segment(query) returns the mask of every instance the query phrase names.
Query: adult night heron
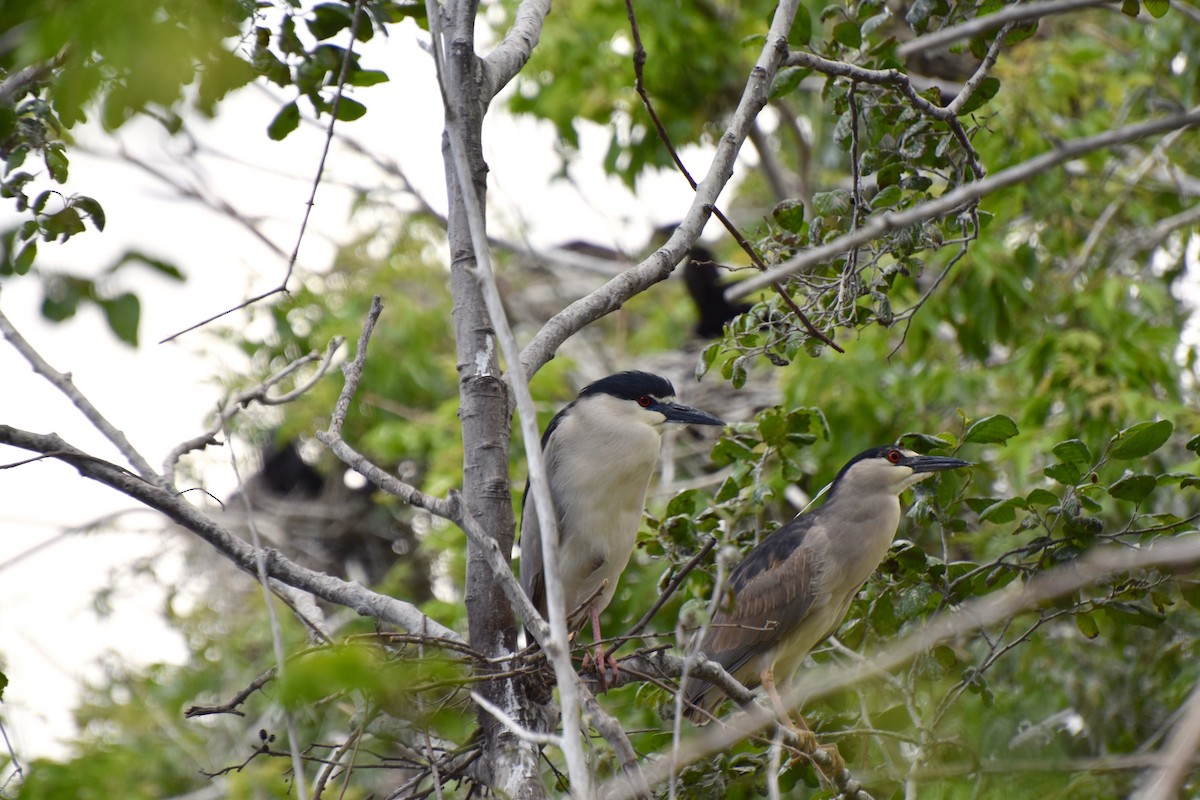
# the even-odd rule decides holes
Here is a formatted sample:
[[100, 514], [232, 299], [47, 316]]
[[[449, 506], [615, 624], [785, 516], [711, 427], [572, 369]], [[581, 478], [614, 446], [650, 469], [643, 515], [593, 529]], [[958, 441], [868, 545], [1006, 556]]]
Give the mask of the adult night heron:
[[[660, 450], [662, 425], [676, 423], [723, 426], [727, 423], [708, 413], [672, 401], [675, 391], [669, 380], [647, 372], [620, 372], [590, 384], [552, 419], [541, 440], [559, 532], [559, 569], [569, 627], [590, 617], [598, 671], [603, 682], [605, 669], [598, 616], [610, 602], [634, 548], [652, 472]], [[547, 611], [539, 519], [526, 487], [520, 535], [520, 576], [522, 587], [544, 617]]]
[[[836, 476], [823, 506], [798, 516], [763, 539], [729, 576], [730, 602], [716, 613], [698, 649], [750, 688], [762, 684], [780, 721], [797, 731], [810, 752], [817, 742], [802, 720], [794, 725], [775, 688], [775, 672], [789, 679], [812, 649], [839, 628], [856, 593], [885, 557], [898, 527], [901, 513], [899, 494], [936, 472], [969, 466], [969, 462], [947, 457], [923, 456], [894, 445], [868, 449], [852, 459]], [[690, 677], [683, 690], [688, 704], [685, 713], [700, 725], [708, 721], [725, 697], [721, 689], [702, 679]]]

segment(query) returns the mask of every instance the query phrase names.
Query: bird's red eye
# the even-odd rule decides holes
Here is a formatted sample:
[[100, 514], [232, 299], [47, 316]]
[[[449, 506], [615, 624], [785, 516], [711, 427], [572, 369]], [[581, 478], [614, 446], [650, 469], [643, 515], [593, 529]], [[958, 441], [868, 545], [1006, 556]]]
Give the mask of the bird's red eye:
[[899, 450], [894, 449], [887, 451], [886, 457], [889, 462], [893, 464], [897, 464], [903, 459], [903, 454]]
[[651, 397], [647, 396], [641, 396], [637, 401], [638, 405], [643, 408], [648, 408], [652, 405], [653, 401]]

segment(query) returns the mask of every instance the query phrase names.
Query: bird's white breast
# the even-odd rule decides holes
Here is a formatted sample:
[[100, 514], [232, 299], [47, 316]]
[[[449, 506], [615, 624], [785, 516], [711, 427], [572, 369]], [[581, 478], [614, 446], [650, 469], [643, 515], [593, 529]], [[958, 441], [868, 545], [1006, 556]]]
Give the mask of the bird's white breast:
[[[647, 490], [660, 447], [660, 437], [656, 429], [640, 422], [625, 420], [608, 408], [609, 398], [597, 398], [579, 406], [576, 413], [564, 420], [555, 433], [548, 457], [553, 460], [551, 483], [562, 530], [560, 563], [568, 614], [608, 581], [596, 604], [602, 610], [612, 599], [618, 579], [630, 559], [643, 512]], [[629, 403], [612, 398], [611, 403]]]

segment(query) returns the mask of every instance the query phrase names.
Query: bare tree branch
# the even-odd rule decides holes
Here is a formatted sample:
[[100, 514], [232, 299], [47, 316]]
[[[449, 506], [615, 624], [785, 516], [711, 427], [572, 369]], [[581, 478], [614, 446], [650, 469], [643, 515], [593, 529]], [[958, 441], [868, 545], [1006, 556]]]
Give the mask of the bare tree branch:
[[[953, 611], [933, 618], [922, 627], [867, 656], [859, 665], [825, 665], [805, 671], [782, 696], [786, 706], [795, 706], [801, 698], [815, 698], [868, 679], [880, 670], [893, 670], [936, 645], [1011, 618], [1050, 600], [1067, 595], [1092, 584], [1111, 574], [1158, 567], [1195, 568], [1200, 562], [1200, 533], [1155, 541], [1151, 546], [1140, 549], [1119, 545], [1097, 548], [1075, 561], [1039, 575], [1024, 583], [1014, 582], [998, 592], [966, 602]], [[682, 766], [724, 749], [773, 723], [774, 717], [768, 709], [752, 706], [747, 712], [684, 743], [678, 762]], [[652, 786], [668, 778], [671, 771], [670, 758], [645, 766], [646, 776]], [[603, 787], [609, 800], [635, 796], [622, 777], [616, 777]]]
[[276, 396], [268, 395], [269, 390], [307, 364], [317, 361], [320, 356], [314, 351], [299, 358], [285, 366], [256, 386], [235, 393], [219, 407], [216, 421], [202, 433], [178, 445], [169, 452], [163, 463], [163, 475], [169, 485], [174, 485], [176, 467], [180, 458], [191, 451], [202, 449], [215, 442], [215, 435], [223, 430], [230, 419], [253, 402], [266, 406], [279, 405], [291, 402], [308, 391], [325, 376], [337, 351], [344, 341], [341, 337], [335, 337], [330, 342], [314, 374], [306, 381], [289, 392]]
[[328, 127], [322, 150], [291, 255], [288, 260], [286, 271], [278, 286], [244, 301], [233, 307], [211, 316], [161, 340], [160, 345], [268, 297], [288, 291], [288, 284], [293, 274], [324, 171], [333, 136], [334, 127], [338, 119], [338, 112], [342, 99], [363, 14], [362, 9], [363, 0], [355, 0], [348, 32], [349, 42], [343, 54], [335, 92], [330, 106]]
[[124, 434], [105, 418], [101, 413], [74, 384], [70, 374], [58, 372], [44, 360], [41, 356], [20, 334], [0, 310], [0, 332], [30, 365], [34, 371], [42, 376], [70, 400], [89, 422], [109, 440], [137, 471], [142, 478], [163, 486], [163, 480], [150, 466], [147, 460], [133, 447]]
[[896, 51], [901, 58], [926, 50], [940, 47], [996, 29], [1009, 23], [1019, 23], [1081, 9], [1110, 4], [1110, 0], [1048, 0], [1044, 2], [1031, 2], [1008, 6], [993, 14], [976, 17], [966, 22], [923, 35], [901, 44]]
[[485, 84], [483, 91], [483, 101], [488, 103], [517, 75], [524, 66], [538, 42], [544, 21], [551, 8], [550, 0], [522, 0], [516, 11], [512, 26], [501, 42], [481, 63]]
[[1167, 741], [1157, 753], [1158, 764], [1145, 778], [1142, 788], [1132, 796], [1137, 800], [1171, 800], [1179, 795], [1179, 790], [1188, 773], [1195, 768], [1194, 762], [1196, 753], [1200, 746], [1200, 682], [1198, 682], [1182, 707], [1182, 715]]
[[0, 105], [11, 105], [22, 95], [38, 84], [46, 80], [50, 75], [62, 62], [66, 54], [65, 50], [52, 59], [25, 67], [12, 74], [5, 77], [0, 83]]
[[566, 339], [590, 323], [621, 307], [624, 302], [667, 277], [698, 238], [721, 192], [731, 177], [737, 156], [758, 114], [767, 103], [769, 86], [787, 54], [787, 35], [793, 23], [798, 0], [782, 0], [777, 7], [760, 56], [747, 82], [746, 88], [725, 132], [719, 140], [707, 174], [698, 186], [691, 205], [683, 221], [664, 245], [641, 263], [609, 281], [591, 294], [572, 303], [549, 320], [521, 353], [521, 363], [527, 376], [532, 376], [547, 362]]
[[[220, 526], [186, 501], [176, 492], [156, 486], [120, 467], [80, 451], [55, 434], [36, 434], [0, 424], [0, 443], [33, 452], [46, 454], [75, 467], [82, 476], [110, 487], [164, 514], [178, 524], [198, 535], [241, 569], [252, 575], [256, 574], [255, 548]], [[362, 615], [376, 618], [409, 631], [427, 630], [430, 636], [462, 643], [463, 639], [458, 633], [428, 618], [413, 605], [371, 591], [360, 585], [302, 567], [271, 548], [265, 553], [267, 574], [283, 583], [311, 593], [327, 601], [348, 607]]]
[[[520, 350], [509, 324], [491, 266], [481, 199], [475, 191], [465, 130], [455, 111], [464, 101], [453, 98], [457, 87], [447, 85], [445, 67], [440, 47], [441, 31], [431, 20], [435, 60], [446, 112], [446, 132], [459, 191], [463, 198], [475, 265], [474, 270], [501, 353], [509, 366], [509, 382], [515, 396], [528, 464], [531, 496], [539, 520], [550, 636], [542, 645], [553, 667], [559, 688], [562, 723], [561, 747], [566, 760], [572, 796], [590, 796], [591, 778], [584, 755], [581, 729], [581, 708], [576, 673], [571, 665], [564, 591], [558, 564], [559, 533], [541, 445], [536, 411], [520, 358]], [[527, 1], [522, 8], [533, 5]]]
[[731, 300], [743, 297], [796, 273], [837, 257], [888, 232], [952, 213], [989, 194], [1025, 180], [1038, 173], [1091, 152], [1127, 143], [1158, 134], [1200, 123], [1200, 106], [1187, 111], [1134, 124], [1092, 136], [1066, 142], [1041, 155], [1004, 170], [964, 185], [935, 199], [900, 212], [888, 212], [872, 217], [857, 231], [840, 236], [825, 244], [802, 252], [765, 273], [754, 275], [731, 286], [725, 296]]

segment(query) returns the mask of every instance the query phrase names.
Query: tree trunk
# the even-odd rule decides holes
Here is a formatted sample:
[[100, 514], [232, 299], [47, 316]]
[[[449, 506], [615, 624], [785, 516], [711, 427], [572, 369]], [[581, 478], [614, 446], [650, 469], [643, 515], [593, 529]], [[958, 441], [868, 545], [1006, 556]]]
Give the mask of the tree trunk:
[[[443, 136], [443, 152], [449, 200], [448, 231], [451, 259], [451, 280], [464, 453], [463, 493], [471, 514], [506, 554], [512, 551], [515, 527], [509, 480], [509, 454], [512, 409], [506, 385], [502, 380], [496, 343], [475, 271], [477, 258], [472, 246], [464, 198], [457, 181], [448, 135]], [[459, 122], [471, 167], [471, 177], [479, 203], [485, 205], [487, 167], [482, 156], [481, 133], [484, 104], [481, 91], [481, 64], [473, 49], [476, 3], [466, 1], [446, 4], [446, 112]], [[494, 659], [516, 652], [517, 630], [512, 611], [478, 548], [468, 542], [466, 601], [470, 645], [485, 656]], [[538, 747], [513, 735], [486, 712], [479, 711], [484, 767], [481, 777], [507, 797], [536, 800], [546, 796], [540, 775]], [[534, 719], [541, 704], [529, 701], [524, 682], [508, 678], [481, 683], [477, 691], [527, 729], [539, 729], [545, 726]], [[495, 663], [478, 667], [483, 672], [497, 672], [506, 668]]]

